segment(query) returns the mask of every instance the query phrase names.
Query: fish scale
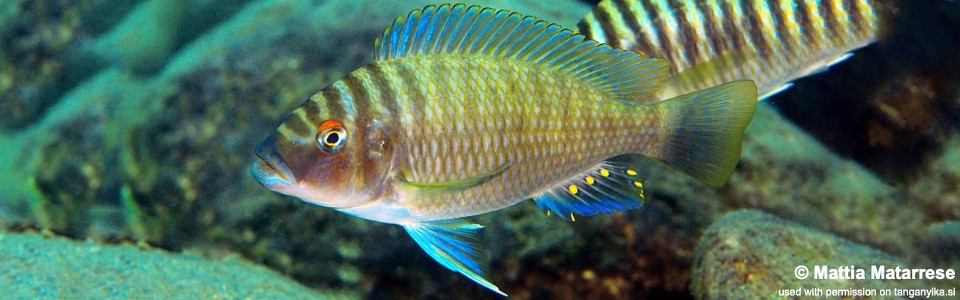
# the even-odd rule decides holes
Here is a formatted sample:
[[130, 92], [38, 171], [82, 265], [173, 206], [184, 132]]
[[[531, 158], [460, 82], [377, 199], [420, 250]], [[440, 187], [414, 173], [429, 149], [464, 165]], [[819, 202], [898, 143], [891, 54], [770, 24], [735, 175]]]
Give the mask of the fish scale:
[[[422, 213], [444, 218], [456, 218], [489, 209], [490, 205], [507, 206], [531, 197], [544, 187], [581, 172], [605, 158], [625, 153], [646, 151], [659, 132], [654, 110], [644, 107], [624, 108], [609, 95], [559, 74], [547, 72], [520, 62], [444, 59], [432, 58], [428, 60], [410, 58], [378, 63], [389, 83], [391, 74], [408, 74], [403, 83], [374, 88], [389, 88], [394, 95], [419, 95], [425, 99], [424, 111], [406, 110], [391, 112], [396, 120], [416, 120], [397, 124], [403, 134], [397, 144], [408, 147], [406, 160], [410, 166], [408, 179], [415, 182], [430, 183], [460, 180], [496, 168], [509, 162], [510, 166], [503, 175], [486, 184], [466, 189], [455, 194], [422, 195], [412, 207]], [[571, 133], [587, 132], [589, 137], [602, 131], [611, 146], [600, 149], [585, 149], [582, 135]], [[453, 117], [456, 123], [487, 130], [460, 131], [450, 123]], [[509, 83], [513, 88], [499, 89], [497, 83]], [[456, 111], [476, 111], [466, 116], [457, 116]], [[524, 177], [519, 175], [543, 172], [544, 176]], [[543, 126], [531, 126], [531, 120], [538, 120]], [[372, 102], [393, 100], [389, 99], [367, 99]], [[464, 145], [463, 149], [455, 149], [454, 145]], [[402, 108], [404, 100], [396, 99]], [[501, 152], [486, 151], [501, 148]], [[512, 147], [498, 147], [509, 143]]]
[[604, 214], [641, 207], [644, 203], [643, 184], [636, 170], [613, 159], [621, 154], [647, 155], [710, 185], [719, 186], [731, 176], [740, 153], [741, 136], [754, 112], [757, 96], [755, 84], [745, 81], [732, 82], [649, 105], [667, 75], [668, 63], [588, 40], [559, 26], [516, 13], [461, 5], [430, 6], [396, 19], [375, 44], [376, 60], [324, 88], [292, 113], [271, 136], [256, 146], [257, 159], [251, 167], [251, 174], [266, 188], [358, 217], [402, 226], [425, 252], [446, 268], [454, 270], [492, 291], [506, 295], [483, 277], [474, 243], [481, 225], [467, 223], [460, 218], [491, 212], [531, 199], [541, 210], [572, 220], [578, 215]]

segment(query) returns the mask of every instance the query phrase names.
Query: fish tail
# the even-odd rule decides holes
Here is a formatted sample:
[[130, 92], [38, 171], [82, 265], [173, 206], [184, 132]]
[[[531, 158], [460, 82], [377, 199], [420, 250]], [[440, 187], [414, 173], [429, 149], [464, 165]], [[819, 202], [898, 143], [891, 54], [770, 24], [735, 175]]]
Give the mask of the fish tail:
[[741, 153], [742, 135], [754, 112], [758, 96], [756, 86], [752, 81], [742, 80], [728, 83], [692, 93], [678, 96], [653, 105], [661, 111], [662, 128], [666, 132], [659, 147], [655, 147], [646, 154], [711, 186], [720, 186], [730, 178]]

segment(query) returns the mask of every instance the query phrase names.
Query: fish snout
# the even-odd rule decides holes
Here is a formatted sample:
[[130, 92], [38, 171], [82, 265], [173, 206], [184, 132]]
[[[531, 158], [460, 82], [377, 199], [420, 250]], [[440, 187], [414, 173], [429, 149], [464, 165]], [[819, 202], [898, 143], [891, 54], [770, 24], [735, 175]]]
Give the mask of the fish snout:
[[277, 150], [275, 137], [270, 137], [265, 140], [257, 144], [254, 149], [255, 153], [258, 158], [251, 166], [251, 175], [264, 186], [270, 189], [275, 189], [279, 187], [289, 187], [295, 185], [296, 180], [292, 173]]

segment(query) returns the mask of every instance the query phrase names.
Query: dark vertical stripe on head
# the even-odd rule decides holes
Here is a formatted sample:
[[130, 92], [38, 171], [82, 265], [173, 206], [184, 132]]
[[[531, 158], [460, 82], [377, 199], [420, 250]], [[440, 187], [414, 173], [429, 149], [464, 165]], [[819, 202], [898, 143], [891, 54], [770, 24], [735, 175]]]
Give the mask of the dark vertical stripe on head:
[[756, 48], [758, 56], [762, 58], [766, 58], [771, 54], [772, 50], [764, 34], [765, 29], [758, 19], [759, 17], [753, 6], [753, 1], [745, 0], [740, 1], [741, 6], [741, 10], [744, 16], [744, 20], [748, 23], [747, 29], [752, 41], [754, 47]]
[[801, 47], [808, 48], [814, 47], [817, 43], [818, 39], [816, 36], [816, 30], [812, 26], [809, 8], [803, 0], [794, 0], [795, 6], [794, 12], [796, 14], [795, 18], [802, 33], [800, 36], [802, 41], [809, 45], [804, 45]]
[[320, 118], [323, 118], [322, 113], [327, 113], [321, 111], [321, 103], [317, 103], [316, 101], [325, 101], [322, 99], [323, 95], [323, 91], [320, 91], [303, 104], [300, 108], [304, 110], [305, 116], [309, 121], [314, 123], [309, 125], [316, 127], [321, 121]]
[[341, 120], [344, 116], [344, 110], [340, 102], [341, 92], [337, 85], [339, 84], [339, 81], [326, 88], [322, 92], [322, 97], [316, 101], [325, 101], [328, 111], [328, 119]]
[[745, 46], [744, 33], [739, 30], [734, 17], [733, 1], [719, 1], [723, 15], [722, 18], [725, 37], [729, 40], [733, 50], [742, 54], [746, 51]]
[[380, 100], [390, 116], [388, 119], [395, 123], [387, 124], [394, 128], [399, 128], [399, 120], [396, 95], [390, 87], [388, 79], [381, 68], [379, 64], [375, 63], [368, 66], [367, 67], [372, 80], [377, 89], [379, 89], [380, 95]]
[[354, 117], [358, 120], [368, 119], [371, 117], [369, 112], [367, 111], [369, 107], [369, 94], [363, 86], [355, 74], [348, 74], [343, 80], [345, 86], [352, 97], [353, 105], [356, 114]]
[[625, 0], [617, 0], [614, 1], [622, 19], [622, 22], [627, 25], [630, 31], [634, 35], [636, 45], [635, 45], [634, 49], [629, 49], [639, 53], [642, 55], [646, 56], [652, 53], [657, 53], [656, 49], [650, 44], [643, 33], [643, 29], [641, 28], [638, 19], [639, 17], [635, 12], [631, 11]]
[[827, 31], [829, 35], [821, 38], [825, 41], [832, 41], [832, 38], [837, 36], [839, 30], [838, 25], [837, 14], [834, 10], [833, 3], [840, 0], [824, 0], [819, 3], [819, 11], [822, 18], [826, 23]]
[[[317, 104], [313, 101], [309, 101], [303, 105], [292, 113], [286, 120], [283, 124], [289, 130], [296, 133], [305, 134], [310, 132], [318, 125], [310, 123], [317, 117], [312, 117], [308, 114], [307, 107], [314, 107], [313, 110], [316, 111]], [[298, 114], [303, 114], [303, 118]]]
[[696, 64], [700, 60], [699, 49], [699, 42], [694, 31], [693, 24], [687, 20], [687, 14], [688, 14], [682, 1], [668, 1], [668, 6], [671, 11], [675, 13], [676, 27], [680, 38], [679, 41], [684, 50], [687, 62], [691, 66]]
[[726, 44], [718, 26], [722, 26], [722, 23], [719, 23], [711, 8], [707, 6], [706, 1], [696, 1], [696, 8], [700, 11], [700, 15], [705, 19], [703, 21], [706, 32], [704, 33], [710, 44], [715, 52], [715, 55], [721, 55], [726, 52], [727, 49]]
[[[666, 28], [662, 17], [658, 17], [664, 14], [670, 14], [671, 12], [660, 11], [653, 5], [652, 0], [638, 0], [639, 3], [647, 13], [648, 15], [653, 16], [653, 20], [652, 25], [656, 27], [659, 45], [662, 50], [658, 52], [665, 57], [662, 58], [669, 60], [673, 60], [671, 49], [673, 49], [674, 45], [672, 45], [670, 40], [667, 36], [665, 28]], [[673, 72], [676, 72], [676, 63], [671, 63], [671, 68]]]
[[[363, 86], [354, 72], [344, 77], [343, 82], [344, 91], [347, 97], [341, 98], [341, 106], [353, 108], [348, 113], [354, 114], [346, 119], [353, 119], [353, 132], [357, 135], [354, 137], [360, 140], [366, 140], [366, 126], [369, 122], [371, 116], [368, 111], [369, 105], [369, 94]], [[362, 146], [347, 149], [351, 158], [350, 160], [355, 163], [361, 163], [365, 169], [370, 166], [367, 160], [366, 149]], [[357, 183], [361, 185], [366, 182], [369, 182], [370, 178], [363, 177], [364, 183]], [[373, 172], [363, 172], [368, 175]], [[358, 143], [355, 145], [362, 145], [362, 143]]]
[[795, 53], [794, 49], [799, 46], [795, 44], [793, 36], [787, 24], [787, 19], [793, 16], [786, 16], [784, 10], [780, 5], [779, 0], [766, 0], [767, 7], [769, 7], [778, 36], [780, 42], [783, 46], [782, 48], [790, 53]]
[[[348, 105], [352, 107], [355, 115], [353, 116], [355, 128], [353, 130], [359, 142], [367, 140], [367, 126], [372, 116], [369, 111], [370, 103], [370, 97], [368, 92], [354, 71], [343, 78], [344, 91], [350, 95], [340, 101], [352, 101], [352, 103], [342, 103], [342, 105]], [[366, 149], [364, 143], [355, 143], [355, 147], [343, 150], [349, 151], [350, 161], [355, 164], [359, 163], [362, 170], [370, 170], [376, 167], [375, 161], [371, 160], [366, 154], [369, 149]], [[363, 176], [357, 177], [363, 180], [355, 184], [361, 186], [372, 181], [377, 176], [376, 172], [362, 172]]]
[[605, 9], [598, 5], [594, 11], [594, 15], [596, 19], [598, 24], [600, 24], [602, 32], [606, 40], [606, 43], [610, 45], [615, 48], [621, 48], [622, 46], [619, 39], [616, 35], [616, 31], [613, 24], [612, 19], [611, 12]]
[[849, 22], [852, 26], [853, 32], [860, 33], [867, 26], [864, 22], [863, 16], [861, 15], [860, 10], [858, 4], [858, 0], [844, 0], [844, 8], [847, 13], [849, 17]]

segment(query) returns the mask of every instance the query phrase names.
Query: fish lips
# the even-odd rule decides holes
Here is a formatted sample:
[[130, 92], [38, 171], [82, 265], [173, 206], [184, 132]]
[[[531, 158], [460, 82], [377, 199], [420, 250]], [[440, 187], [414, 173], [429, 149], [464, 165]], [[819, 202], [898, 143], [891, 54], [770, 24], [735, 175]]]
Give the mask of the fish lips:
[[250, 170], [252, 175], [260, 184], [269, 189], [274, 190], [284, 187], [291, 187], [295, 185], [296, 181], [294, 176], [285, 163], [277, 150], [274, 136], [270, 137], [256, 145], [254, 150], [258, 158], [251, 166]]

